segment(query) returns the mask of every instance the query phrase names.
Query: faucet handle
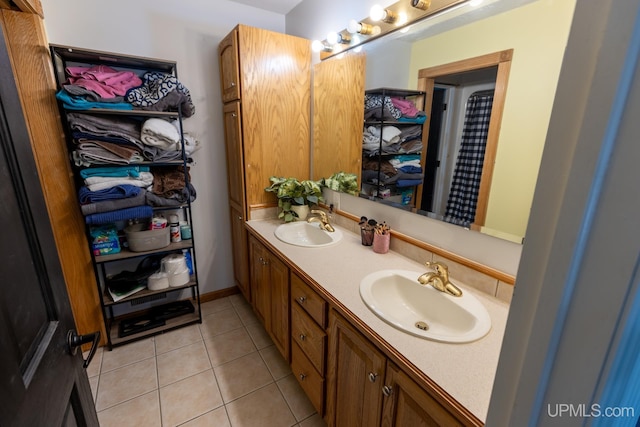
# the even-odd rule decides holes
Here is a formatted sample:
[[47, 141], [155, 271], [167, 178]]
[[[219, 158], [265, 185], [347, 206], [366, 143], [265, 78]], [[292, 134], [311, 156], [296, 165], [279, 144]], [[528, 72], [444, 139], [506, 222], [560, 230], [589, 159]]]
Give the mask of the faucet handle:
[[322, 219], [326, 221], [327, 220], [327, 216], [325, 212], [323, 210], [317, 209], [313, 209], [315, 210], [311, 210], [311, 214], [319, 214], [322, 218]]
[[445, 263], [441, 262], [436, 262], [426, 261], [425, 266], [433, 268], [438, 274], [448, 273], [448, 267]]

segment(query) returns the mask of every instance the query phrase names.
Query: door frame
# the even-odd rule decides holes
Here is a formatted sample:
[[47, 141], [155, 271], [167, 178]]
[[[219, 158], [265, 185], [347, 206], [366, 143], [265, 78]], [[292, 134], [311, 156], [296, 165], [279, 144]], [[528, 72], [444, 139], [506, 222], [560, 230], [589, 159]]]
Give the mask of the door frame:
[[[506, 97], [506, 92], [513, 54], [513, 48], [476, 57], [418, 70], [418, 90], [428, 93], [425, 100], [425, 111], [427, 118], [424, 128], [429, 130], [432, 104], [432, 94], [437, 78], [452, 74], [479, 70], [484, 68], [497, 67], [496, 83], [484, 159], [483, 168], [474, 222], [470, 228], [478, 231], [485, 224], [490, 190], [496, 156], [501, 123]], [[428, 132], [427, 137], [423, 142], [424, 146], [421, 162], [424, 164], [428, 143]], [[417, 207], [422, 200], [417, 200]], [[417, 193], [421, 195], [421, 188]]]

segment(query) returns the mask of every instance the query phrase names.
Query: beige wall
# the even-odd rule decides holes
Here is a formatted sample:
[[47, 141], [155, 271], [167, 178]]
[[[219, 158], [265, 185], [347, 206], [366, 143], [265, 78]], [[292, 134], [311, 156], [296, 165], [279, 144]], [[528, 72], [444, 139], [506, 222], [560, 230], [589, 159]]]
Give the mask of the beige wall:
[[410, 74], [412, 84], [417, 84], [417, 70], [506, 49], [515, 49], [508, 87], [486, 223], [487, 228], [501, 230], [515, 235], [524, 236], [559, 75], [575, 5], [575, 0], [541, 0], [534, 3], [416, 42], [413, 47]]

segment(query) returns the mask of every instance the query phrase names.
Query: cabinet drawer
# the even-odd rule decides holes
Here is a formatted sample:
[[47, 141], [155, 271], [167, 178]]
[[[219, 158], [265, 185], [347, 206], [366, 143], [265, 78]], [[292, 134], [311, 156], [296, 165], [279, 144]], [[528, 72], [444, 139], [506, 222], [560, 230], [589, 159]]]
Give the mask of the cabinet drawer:
[[292, 350], [292, 358], [291, 367], [294, 375], [310, 400], [313, 405], [320, 415], [323, 415], [324, 405], [324, 378], [320, 376], [311, 363], [295, 342], [291, 344]]
[[291, 330], [293, 341], [295, 341], [311, 362], [320, 374], [324, 375], [325, 357], [325, 350], [326, 346], [327, 334], [306, 314], [302, 308], [294, 304], [291, 311]]
[[296, 306], [300, 306], [324, 329], [327, 325], [327, 302], [313, 290], [301, 279], [296, 275], [292, 273], [291, 280], [291, 299], [296, 303], [291, 305]]

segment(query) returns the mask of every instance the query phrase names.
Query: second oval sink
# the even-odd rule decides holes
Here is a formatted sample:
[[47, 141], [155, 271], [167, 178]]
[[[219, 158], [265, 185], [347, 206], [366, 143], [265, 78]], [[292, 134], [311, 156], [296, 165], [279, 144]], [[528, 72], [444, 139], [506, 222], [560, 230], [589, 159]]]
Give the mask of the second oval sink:
[[328, 232], [320, 228], [318, 223], [309, 223], [305, 221], [298, 221], [296, 222], [286, 223], [279, 226], [275, 229], [274, 233], [277, 238], [283, 242], [302, 247], [322, 247], [331, 245], [340, 241], [342, 237], [342, 233], [338, 228], [333, 232]]
[[360, 295], [367, 307], [383, 320], [402, 331], [424, 338], [442, 342], [459, 343], [470, 342], [481, 338], [488, 333], [491, 327], [491, 320], [487, 311], [480, 301], [468, 292], [464, 291], [462, 296], [454, 297], [429, 286], [421, 286], [417, 280], [421, 273], [407, 270], [383, 270], [368, 275], [360, 282]]

